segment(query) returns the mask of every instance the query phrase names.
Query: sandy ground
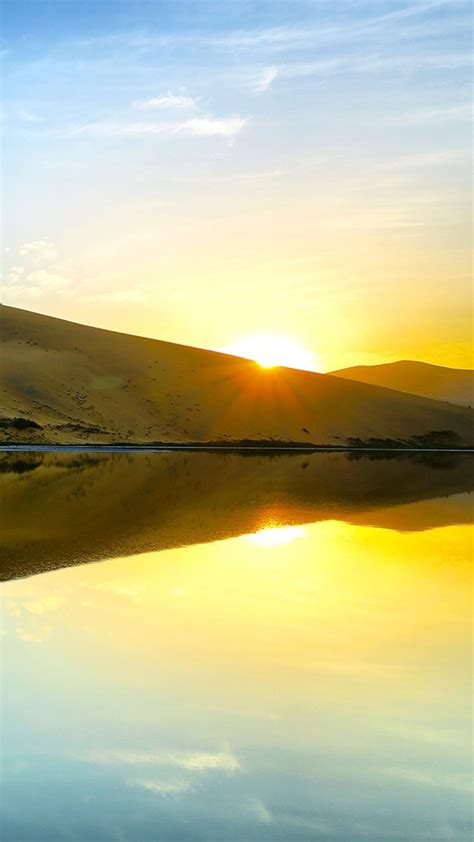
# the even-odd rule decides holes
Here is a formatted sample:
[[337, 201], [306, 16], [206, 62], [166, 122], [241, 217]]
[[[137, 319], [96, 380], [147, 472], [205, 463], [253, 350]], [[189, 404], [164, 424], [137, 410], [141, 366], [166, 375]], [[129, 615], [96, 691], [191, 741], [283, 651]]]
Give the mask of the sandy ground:
[[[68, 443], [100, 442], [217, 442], [278, 440], [334, 445], [347, 443], [349, 437], [367, 440], [372, 437], [406, 440], [435, 431], [453, 431], [453, 444], [470, 445], [474, 440], [472, 420], [474, 415], [469, 409], [329, 376], [283, 368], [265, 369], [250, 361], [218, 353], [92, 328], [5, 306], [0, 308], [0, 378], [1, 398], [0, 441]], [[6, 419], [21, 418], [38, 426], [18, 430]]]

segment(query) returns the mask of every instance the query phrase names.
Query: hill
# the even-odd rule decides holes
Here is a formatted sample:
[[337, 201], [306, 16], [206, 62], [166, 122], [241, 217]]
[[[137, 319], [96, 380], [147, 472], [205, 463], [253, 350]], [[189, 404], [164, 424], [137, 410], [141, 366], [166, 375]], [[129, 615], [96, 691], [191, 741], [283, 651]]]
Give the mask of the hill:
[[0, 312], [0, 387], [1, 393], [0, 442], [62, 443], [159, 442], [167, 443], [302, 442], [320, 445], [375, 444], [381, 441], [434, 445], [470, 445], [474, 441], [471, 410], [337, 377], [284, 368], [263, 369], [254, 362], [224, 354], [85, 326], [2, 305]]
[[434, 365], [416, 361], [399, 361], [393, 363], [371, 366], [358, 366], [331, 372], [331, 374], [343, 378], [397, 390], [455, 404], [467, 406], [474, 406], [474, 374], [473, 370], [457, 369]]
[[0, 579], [28, 576], [61, 567], [108, 558], [224, 539], [268, 528], [330, 520], [408, 531], [471, 522], [472, 454], [396, 454], [374, 459], [374, 454], [328, 453], [261, 455], [226, 453], [52, 453], [29, 453], [0, 453], [0, 534]]

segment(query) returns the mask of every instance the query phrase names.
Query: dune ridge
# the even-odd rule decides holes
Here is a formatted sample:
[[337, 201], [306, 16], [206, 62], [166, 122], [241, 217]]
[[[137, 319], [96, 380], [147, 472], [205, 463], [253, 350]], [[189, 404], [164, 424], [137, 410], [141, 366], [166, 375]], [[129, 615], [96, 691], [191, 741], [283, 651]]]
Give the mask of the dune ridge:
[[391, 363], [369, 366], [359, 366], [333, 371], [332, 375], [347, 379], [393, 389], [438, 400], [466, 406], [474, 406], [474, 371], [467, 369], [458, 369], [425, 363], [419, 361], [403, 360]]

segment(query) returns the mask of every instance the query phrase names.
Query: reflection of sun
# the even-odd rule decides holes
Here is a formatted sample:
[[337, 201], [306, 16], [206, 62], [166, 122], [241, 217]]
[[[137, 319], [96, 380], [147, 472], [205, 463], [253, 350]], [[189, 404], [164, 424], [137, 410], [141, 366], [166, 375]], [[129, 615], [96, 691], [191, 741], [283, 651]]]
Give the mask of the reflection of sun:
[[289, 543], [298, 538], [306, 536], [306, 530], [300, 526], [286, 526], [278, 528], [266, 528], [253, 533], [242, 536], [245, 540], [260, 546], [265, 546], [269, 547]]
[[263, 367], [268, 368], [275, 366], [285, 366], [293, 368], [314, 370], [318, 362], [310, 351], [306, 350], [296, 341], [287, 337], [275, 335], [255, 335], [242, 338], [224, 350], [228, 353], [254, 360]]

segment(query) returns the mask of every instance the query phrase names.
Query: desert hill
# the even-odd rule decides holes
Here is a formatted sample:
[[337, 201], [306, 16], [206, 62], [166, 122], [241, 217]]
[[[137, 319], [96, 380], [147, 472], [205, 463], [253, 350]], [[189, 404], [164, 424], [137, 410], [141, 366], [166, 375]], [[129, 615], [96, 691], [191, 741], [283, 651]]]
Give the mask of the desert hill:
[[471, 410], [337, 377], [284, 368], [264, 369], [253, 362], [224, 354], [85, 326], [10, 307], [0, 307], [0, 442], [62, 443], [159, 442], [191, 443], [254, 441], [302, 442], [326, 445], [373, 443], [383, 440], [416, 444], [471, 445], [474, 441]]
[[474, 406], [474, 371], [465, 369], [457, 369], [424, 363], [416, 361], [400, 361], [392, 363], [370, 366], [358, 366], [331, 372], [335, 376], [431, 398], [437, 400], [468, 406]]
[[113, 557], [223, 539], [264, 529], [334, 519], [347, 522], [401, 530], [417, 530], [470, 522], [472, 515], [472, 454], [401, 454], [383, 458], [349, 452], [267, 455], [226, 453], [128, 453], [29, 453], [0, 453], [0, 533], [0, 579], [31, 575], [66, 566]]

